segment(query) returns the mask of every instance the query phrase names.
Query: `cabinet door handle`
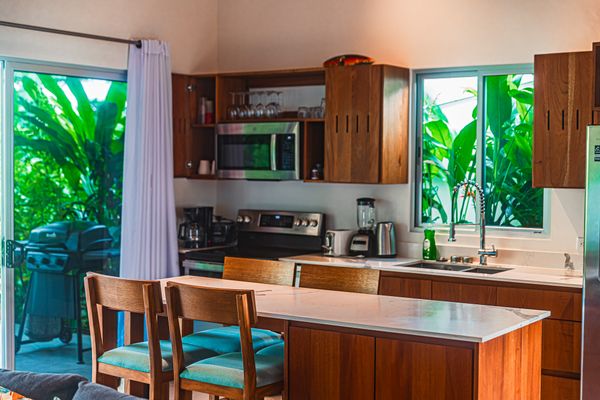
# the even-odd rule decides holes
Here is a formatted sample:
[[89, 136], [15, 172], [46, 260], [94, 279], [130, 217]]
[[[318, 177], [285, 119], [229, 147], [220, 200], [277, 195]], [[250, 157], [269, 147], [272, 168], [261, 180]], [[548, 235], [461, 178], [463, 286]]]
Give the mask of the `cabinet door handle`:
[[335, 117], [335, 129], [336, 133], [339, 133], [339, 118], [337, 114]]
[[566, 111], [562, 110], [562, 116], [561, 120], [562, 118], [561, 125], [563, 131], [565, 128], [565, 112]]
[[576, 130], [579, 130], [580, 122], [579, 108], [578, 110], [577, 108], [576, 113]]
[[357, 113], [356, 118], [356, 133], [360, 132], [359, 131], [359, 117]]
[[347, 134], [349, 130], [349, 116], [347, 113], [346, 118], [346, 127], [345, 129]]
[[369, 133], [370, 133], [370, 115], [368, 112], [367, 117], [367, 121], [366, 132]]
[[550, 131], [550, 112], [548, 109], [547, 114], [547, 130]]

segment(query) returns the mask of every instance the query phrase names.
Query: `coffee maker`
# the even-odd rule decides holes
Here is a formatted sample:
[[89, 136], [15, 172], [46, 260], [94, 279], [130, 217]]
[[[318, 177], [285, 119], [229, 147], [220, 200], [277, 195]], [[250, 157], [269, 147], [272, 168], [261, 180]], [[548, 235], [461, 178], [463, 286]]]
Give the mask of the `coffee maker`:
[[212, 230], [213, 212], [213, 207], [196, 207], [192, 208], [184, 208], [183, 210], [185, 218], [185, 222], [179, 225], [178, 239], [182, 241], [185, 248], [195, 249], [207, 247], [211, 245], [210, 240]]
[[359, 198], [357, 201], [357, 221], [359, 230], [358, 233], [353, 236], [350, 245], [350, 255], [355, 256], [374, 257], [376, 250], [376, 239], [374, 230], [376, 217], [375, 209], [374, 205], [375, 199], [371, 198]]

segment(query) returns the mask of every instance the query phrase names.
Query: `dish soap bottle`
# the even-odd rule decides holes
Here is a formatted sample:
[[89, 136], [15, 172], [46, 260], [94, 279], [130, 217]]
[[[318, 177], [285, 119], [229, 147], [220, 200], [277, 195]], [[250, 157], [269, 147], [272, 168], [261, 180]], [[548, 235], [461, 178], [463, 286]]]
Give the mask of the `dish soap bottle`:
[[431, 229], [425, 229], [424, 233], [423, 250], [423, 259], [426, 260], [433, 260], [433, 261], [437, 260], [437, 249], [435, 239], [435, 230]]

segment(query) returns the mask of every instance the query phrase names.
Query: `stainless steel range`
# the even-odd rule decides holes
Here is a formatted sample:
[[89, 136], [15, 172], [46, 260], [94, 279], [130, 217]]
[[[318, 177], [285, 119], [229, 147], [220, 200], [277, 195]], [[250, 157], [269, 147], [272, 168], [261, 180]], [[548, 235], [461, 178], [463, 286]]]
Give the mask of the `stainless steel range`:
[[224, 259], [228, 256], [272, 260], [302, 254], [321, 252], [326, 220], [325, 214], [316, 212], [302, 212], [267, 210], [255, 210], [243, 209], [238, 212], [237, 220], [238, 230], [238, 241], [236, 246], [216, 249], [194, 251], [186, 253], [183, 265], [186, 274], [220, 277], [223, 270]]

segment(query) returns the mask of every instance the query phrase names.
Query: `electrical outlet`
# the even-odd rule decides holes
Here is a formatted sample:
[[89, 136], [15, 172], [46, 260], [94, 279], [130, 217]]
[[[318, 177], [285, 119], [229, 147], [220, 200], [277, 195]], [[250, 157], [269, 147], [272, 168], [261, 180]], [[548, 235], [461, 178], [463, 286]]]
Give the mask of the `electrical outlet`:
[[576, 250], [577, 252], [581, 252], [583, 251], [584, 243], [584, 238], [582, 237], [577, 237], [576, 240]]

